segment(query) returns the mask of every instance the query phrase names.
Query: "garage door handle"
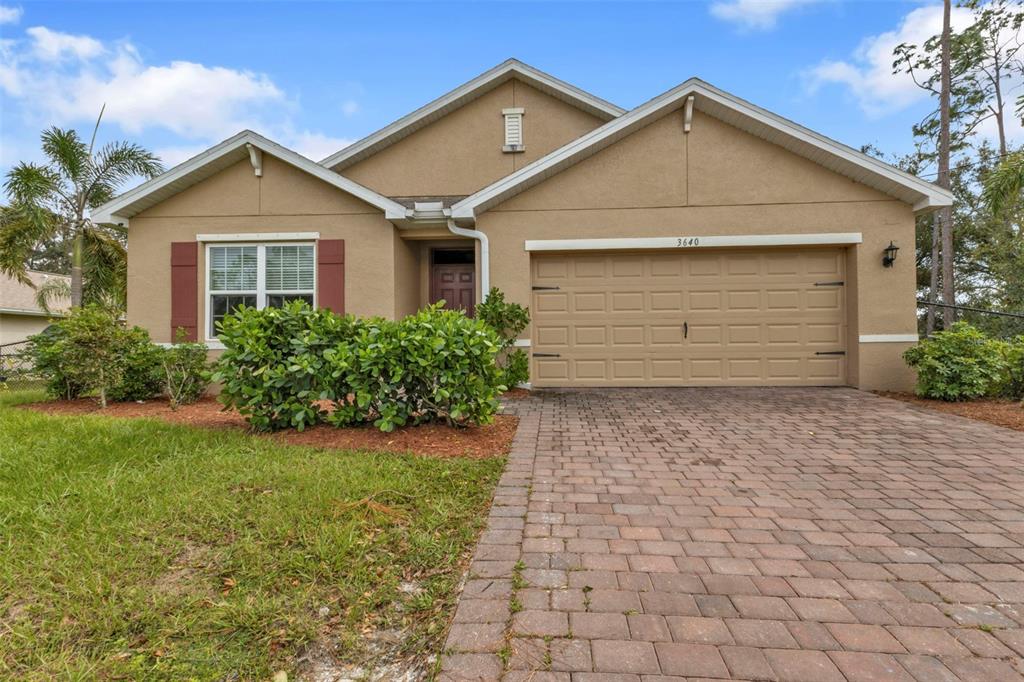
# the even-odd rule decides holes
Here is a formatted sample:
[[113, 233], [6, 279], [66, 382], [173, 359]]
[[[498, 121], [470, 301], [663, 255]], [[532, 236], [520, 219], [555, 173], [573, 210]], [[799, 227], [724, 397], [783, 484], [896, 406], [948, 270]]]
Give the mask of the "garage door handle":
[[540, 291], [559, 290], [559, 286], [532, 286], [532, 291]]
[[688, 336], [688, 323], [684, 321], [683, 328], [684, 334], [684, 338], [685, 340]]
[[541, 353], [535, 352], [531, 355], [536, 358], [547, 357], [560, 357], [560, 354], [556, 353]]
[[846, 355], [846, 351], [818, 351], [814, 353], [817, 355]]

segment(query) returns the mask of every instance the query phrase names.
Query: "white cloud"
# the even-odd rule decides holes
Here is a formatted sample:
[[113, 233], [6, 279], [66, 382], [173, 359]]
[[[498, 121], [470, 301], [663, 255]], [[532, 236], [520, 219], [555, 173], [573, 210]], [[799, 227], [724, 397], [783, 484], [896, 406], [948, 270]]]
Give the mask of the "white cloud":
[[101, 42], [88, 36], [70, 34], [54, 31], [42, 26], [30, 27], [26, 32], [32, 39], [32, 50], [38, 58], [45, 61], [56, 61], [66, 58], [71, 58], [79, 60], [88, 60], [103, 54], [105, 48]]
[[[928, 93], [917, 87], [909, 75], [904, 73], [892, 74], [893, 50], [902, 43], [921, 44], [930, 37], [940, 32], [942, 27], [942, 5], [932, 5], [914, 9], [906, 15], [896, 29], [863, 39], [849, 60], [824, 60], [804, 74], [807, 87], [812, 92], [826, 84], [838, 84], [844, 86], [853, 94], [862, 110], [872, 118], [903, 109], [928, 97]], [[953, 7], [950, 24], [955, 32], [971, 24], [971, 11], [965, 8]]]
[[776, 26], [779, 16], [786, 12], [805, 6], [815, 4], [823, 0], [719, 0], [712, 3], [709, 9], [712, 15], [719, 19], [733, 23], [743, 30], [770, 30]]
[[[315, 160], [329, 156], [352, 141], [301, 128], [292, 121], [299, 107], [265, 74], [178, 60], [165, 64], [146, 64], [133, 44], [124, 41], [104, 43], [90, 36], [64, 34], [42, 27], [32, 27], [23, 38], [0, 40], [0, 93], [9, 99], [11, 116], [16, 110], [29, 129], [52, 125], [91, 124], [105, 104], [104, 120], [135, 138], [151, 133], [172, 133], [161, 137], [165, 144], [156, 152], [169, 168], [245, 128], [253, 129]], [[356, 113], [359, 103], [350, 99], [343, 104], [342, 113]]]
[[19, 22], [23, 14], [23, 9], [19, 7], [0, 5], [0, 25], [5, 24], [15, 24]]
[[346, 116], [352, 116], [360, 111], [360, 106], [358, 102], [352, 99], [348, 99], [342, 103], [341, 108], [342, 113]]
[[283, 143], [304, 156], [314, 161], [319, 161], [352, 144], [356, 140], [347, 138], [338, 138], [311, 131], [303, 131], [295, 133], [287, 133], [282, 137]]

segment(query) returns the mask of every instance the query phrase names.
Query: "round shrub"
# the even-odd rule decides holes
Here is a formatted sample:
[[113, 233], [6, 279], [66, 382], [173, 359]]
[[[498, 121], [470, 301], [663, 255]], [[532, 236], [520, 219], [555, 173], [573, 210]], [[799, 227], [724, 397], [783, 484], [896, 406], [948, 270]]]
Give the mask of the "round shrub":
[[1006, 365], [1002, 342], [990, 339], [981, 332], [966, 322], [957, 322], [949, 330], [936, 333], [906, 351], [903, 356], [906, 362], [917, 371], [917, 396], [952, 401], [966, 400], [991, 395], [996, 392], [1004, 381]]

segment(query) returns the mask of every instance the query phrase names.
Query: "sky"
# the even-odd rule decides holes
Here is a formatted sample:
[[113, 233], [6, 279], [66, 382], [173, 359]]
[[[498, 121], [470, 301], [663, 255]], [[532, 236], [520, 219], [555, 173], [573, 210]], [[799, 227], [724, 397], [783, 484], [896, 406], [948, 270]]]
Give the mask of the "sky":
[[[710, 0], [706, 2], [479, 2], [475, 3], [211, 2], [0, 2], [0, 175], [18, 161], [39, 161], [39, 132], [49, 126], [73, 127], [88, 136], [102, 105], [107, 105], [99, 139], [128, 139], [156, 152], [169, 167], [248, 127], [317, 161], [387, 124], [512, 56], [628, 109], [694, 76], [853, 147], [871, 143], [890, 156], [912, 150], [911, 126], [934, 105], [905, 75], [891, 75], [892, 47], [902, 42], [921, 42], [941, 27], [941, 4], [925, 2], [867, 2], [860, 0]], [[966, 10], [955, 9], [954, 26], [963, 24]], [[1024, 139], [1015, 123], [1011, 136]]]

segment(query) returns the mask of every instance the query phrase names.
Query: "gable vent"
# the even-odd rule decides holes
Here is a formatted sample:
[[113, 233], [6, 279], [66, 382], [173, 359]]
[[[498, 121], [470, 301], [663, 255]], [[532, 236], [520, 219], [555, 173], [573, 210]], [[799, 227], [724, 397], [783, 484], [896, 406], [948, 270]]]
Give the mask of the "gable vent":
[[507, 108], [502, 111], [504, 117], [505, 127], [505, 143], [503, 147], [503, 152], [520, 152], [525, 150], [523, 131], [523, 122], [524, 108]]

